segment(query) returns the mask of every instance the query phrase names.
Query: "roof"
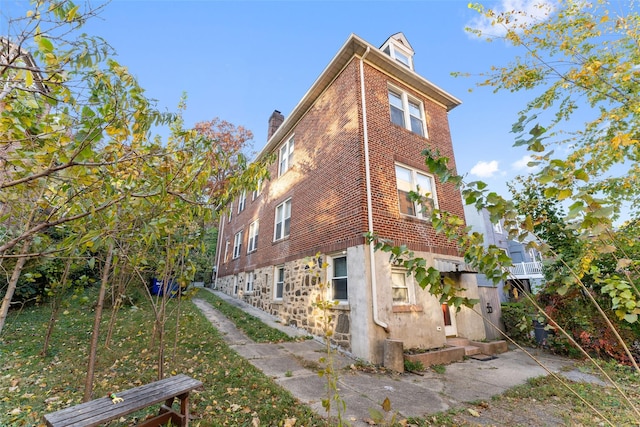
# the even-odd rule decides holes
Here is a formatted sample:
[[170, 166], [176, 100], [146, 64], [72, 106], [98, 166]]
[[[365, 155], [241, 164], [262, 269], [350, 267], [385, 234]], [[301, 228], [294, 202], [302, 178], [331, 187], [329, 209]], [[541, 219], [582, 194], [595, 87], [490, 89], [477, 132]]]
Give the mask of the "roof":
[[365, 61], [386, 72], [395, 76], [410, 86], [423, 93], [436, 102], [442, 105], [449, 111], [462, 103], [460, 100], [393, 59], [379, 49], [352, 33], [344, 44], [282, 124], [267, 142], [256, 158], [260, 158], [272, 151], [295, 126], [320, 95], [331, 83], [354, 56], [361, 58], [365, 56]]

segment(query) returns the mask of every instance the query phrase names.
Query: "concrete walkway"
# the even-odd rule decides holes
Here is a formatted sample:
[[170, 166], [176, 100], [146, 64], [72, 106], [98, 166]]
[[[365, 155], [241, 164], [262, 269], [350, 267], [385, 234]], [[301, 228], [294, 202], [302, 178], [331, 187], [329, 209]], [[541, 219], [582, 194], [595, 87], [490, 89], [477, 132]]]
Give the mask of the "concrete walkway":
[[[388, 397], [391, 402], [392, 411], [397, 412], [400, 418], [423, 417], [459, 406], [465, 402], [488, 399], [524, 382], [528, 379], [548, 374], [546, 370], [521, 350], [511, 350], [490, 361], [467, 360], [448, 365], [443, 375], [427, 369], [422, 376], [410, 373], [401, 374], [377, 371], [373, 369], [369, 372], [352, 368], [357, 362], [345, 355], [336, 355], [335, 364], [339, 372], [338, 384], [340, 397], [347, 405], [342, 417], [354, 427], [368, 426], [369, 409], [381, 409], [382, 402]], [[229, 346], [300, 400], [321, 415], [327, 414], [320, 401], [326, 397], [326, 379], [318, 376], [319, 359], [326, 356], [326, 350], [323, 343], [312, 339], [303, 341], [272, 344], [259, 344], [252, 341], [236, 328], [234, 324], [204, 300], [194, 299], [194, 303], [223, 335]], [[209, 290], [219, 297], [251, 314], [271, 326], [294, 336], [307, 334], [303, 331], [278, 323], [274, 317], [224, 293]], [[571, 370], [572, 361], [532, 349], [535, 357], [551, 372], [578, 372]]]

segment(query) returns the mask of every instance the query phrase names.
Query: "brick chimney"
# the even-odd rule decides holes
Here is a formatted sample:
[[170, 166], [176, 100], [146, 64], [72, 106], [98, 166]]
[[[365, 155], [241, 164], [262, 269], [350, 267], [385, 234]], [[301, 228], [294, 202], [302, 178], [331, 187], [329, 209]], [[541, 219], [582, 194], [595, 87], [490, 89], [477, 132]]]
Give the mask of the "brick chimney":
[[275, 110], [272, 114], [269, 119], [269, 123], [267, 140], [269, 140], [277, 130], [283, 122], [284, 121], [284, 117], [279, 110]]

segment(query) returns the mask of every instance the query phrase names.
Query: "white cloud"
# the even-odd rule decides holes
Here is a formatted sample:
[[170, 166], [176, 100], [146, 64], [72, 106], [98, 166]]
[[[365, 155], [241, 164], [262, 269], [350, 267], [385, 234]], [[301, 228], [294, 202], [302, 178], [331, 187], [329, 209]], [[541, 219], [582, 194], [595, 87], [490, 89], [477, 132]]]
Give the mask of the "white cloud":
[[480, 161], [470, 170], [470, 174], [477, 176], [481, 178], [488, 178], [493, 176], [500, 171], [499, 170], [498, 161], [494, 160], [488, 162]]
[[527, 166], [529, 162], [533, 161], [532, 157], [528, 155], [524, 155], [522, 158], [516, 161], [511, 164], [512, 169], [518, 171], [524, 171], [528, 173], [530, 173], [535, 171], [539, 168], [537, 166], [531, 167]]
[[[546, 16], [554, 10], [556, 2], [552, 0], [502, 0], [497, 4], [490, 8], [497, 14], [508, 12], [521, 12], [513, 15], [518, 19], [510, 24], [512, 30], [517, 26], [528, 25], [540, 20], [544, 20]], [[466, 25], [474, 30], [478, 30], [485, 36], [498, 37], [506, 34], [508, 28], [502, 24], [491, 26], [491, 19], [479, 14]]]

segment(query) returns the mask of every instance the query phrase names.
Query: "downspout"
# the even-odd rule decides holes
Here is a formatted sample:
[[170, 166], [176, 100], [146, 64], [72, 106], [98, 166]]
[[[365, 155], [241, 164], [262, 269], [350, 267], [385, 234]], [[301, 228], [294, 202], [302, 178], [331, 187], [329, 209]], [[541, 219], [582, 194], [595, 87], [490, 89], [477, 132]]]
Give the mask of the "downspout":
[[217, 283], [219, 275], [220, 254], [221, 250], [221, 242], [225, 239], [222, 239], [224, 231], [225, 215], [220, 216], [220, 223], [218, 235], [216, 248], [217, 254], [217, 258], [215, 268], [215, 280], [213, 286], [214, 289], [217, 289]]
[[[365, 159], [365, 177], [366, 185], [368, 232], [373, 234], [372, 196], [371, 193], [371, 183], [368, 138], [366, 101], [365, 94], [364, 71], [363, 61], [370, 51], [369, 45], [360, 59], [360, 71], [361, 89], [363, 124], [364, 151]], [[383, 328], [385, 332], [389, 332], [388, 324], [380, 320], [378, 316], [377, 291], [377, 284], [374, 257], [374, 245], [371, 241], [369, 244], [370, 265], [371, 287], [372, 303], [373, 319], [375, 324]]]

